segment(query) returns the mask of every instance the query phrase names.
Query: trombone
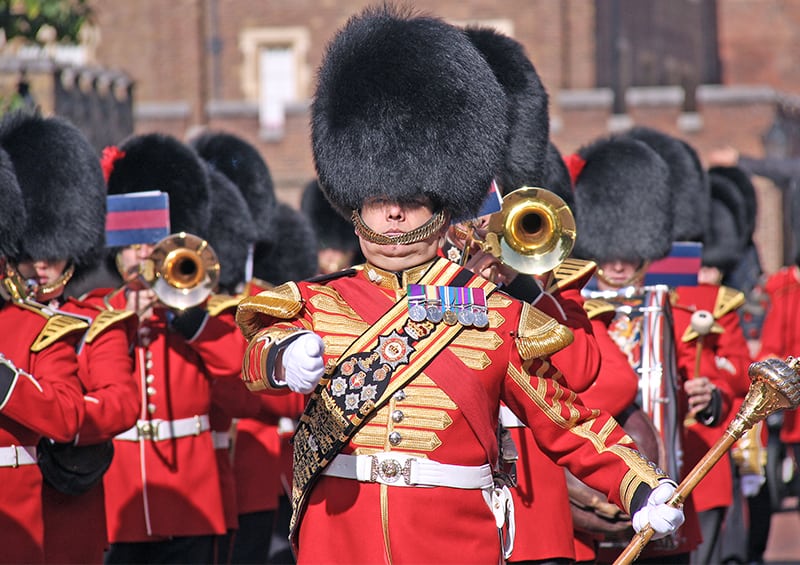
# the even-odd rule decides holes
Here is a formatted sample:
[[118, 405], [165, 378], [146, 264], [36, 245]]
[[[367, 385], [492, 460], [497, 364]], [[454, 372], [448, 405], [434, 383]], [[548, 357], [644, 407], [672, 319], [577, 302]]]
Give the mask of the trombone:
[[169, 235], [157, 243], [150, 255], [139, 267], [139, 276], [155, 293], [161, 303], [171, 308], [181, 310], [201, 304], [215, 289], [219, 279], [220, 266], [217, 255], [207, 241], [195, 235], [184, 232]]
[[576, 235], [576, 227], [574, 217], [567, 204], [555, 193], [540, 187], [523, 187], [503, 197], [501, 210], [491, 215], [485, 235], [481, 234], [472, 226], [457, 229], [457, 234], [466, 240], [461, 259], [462, 267], [468, 261], [470, 247], [475, 247], [495, 257], [504, 264], [523, 274], [542, 275], [554, 269], [569, 256], [574, 246]]

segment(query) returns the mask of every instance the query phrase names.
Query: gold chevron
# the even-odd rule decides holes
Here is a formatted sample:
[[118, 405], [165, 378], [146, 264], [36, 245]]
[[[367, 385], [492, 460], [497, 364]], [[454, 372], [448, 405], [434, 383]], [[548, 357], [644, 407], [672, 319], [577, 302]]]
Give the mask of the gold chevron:
[[78, 318], [61, 314], [53, 314], [49, 319], [31, 346], [30, 351], [36, 353], [42, 351], [63, 337], [71, 333], [79, 331], [86, 331], [89, 327], [88, 323]]
[[118, 322], [125, 320], [134, 316], [134, 312], [123, 310], [102, 310], [99, 314], [93, 321], [86, 335], [86, 343], [90, 343], [104, 331]]
[[553, 270], [553, 281], [546, 291], [551, 292], [554, 290], [565, 288], [574, 282], [586, 277], [594, 272], [597, 268], [597, 264], [593, 261], [585, 260], [574, 258], [567, 258]]
[[606, 300], [594, 298], [596, 299], [587, 299], [584, 303], [584, 309], [590, 319], [593, 319], [603, 314], [611, 312], [615, 312], [615, 306]]

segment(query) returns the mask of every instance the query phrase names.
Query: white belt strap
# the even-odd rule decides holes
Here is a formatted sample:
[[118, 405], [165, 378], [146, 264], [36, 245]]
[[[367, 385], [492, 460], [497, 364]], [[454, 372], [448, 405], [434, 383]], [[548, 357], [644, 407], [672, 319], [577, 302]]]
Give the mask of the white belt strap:
[[0, 467], [10, 467], [15, 468], [24, 465], [37, 464], [37, 448], [34, 446], [9, 446], [7, 447], [0, 447]]
[[501, 424], [506, 428], [519, 428], [526, 427], [524, 423], [505, 405], [500, 405], [499, 419]]
[[431, 487], [440, 486], [464, 489], [485, 489], [493, 486], [492, 468], [487, 464], [480, 466], [462, 466], [445, 464], [401, 453], [384, 452], [371, 455], [337, 455], [325, 469], [322, 474], [335, 477], [357, 480], [363, 482], [372, 482], [395, 486], [406, 486]]
[[131, 441], [137, 441], [141, 439], [146, 439], [154, 441], [159, 441], [189, 436], [198, 435], [211, 429], [208, 415], [196, 415], [196, 416], [174, 420], [155, 419], [151, 420], [139, 420], [135, 426], [115, 436], [116, 440]]
[[217, 431], [213, 430], [211, 431], [214, 448], [218, 450], [225, 450], [231, 448], [231, 436], [229, 432], [225, 431]]
[[505, 559], [510, 557], [514, 549], [515, 529], [515, 520], [514, 501], [508, 486], [503, 485], [488, 489], [483, 490], [484, 499], [494, 515], [499, 536]]

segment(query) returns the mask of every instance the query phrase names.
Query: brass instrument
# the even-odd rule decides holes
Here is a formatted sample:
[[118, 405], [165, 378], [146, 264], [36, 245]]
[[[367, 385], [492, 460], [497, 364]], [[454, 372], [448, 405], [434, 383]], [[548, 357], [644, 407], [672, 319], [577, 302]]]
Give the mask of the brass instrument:
[[220, 266], [216, 253], [207, 241], [195, 235], [184, 232], [168, 235], [157, 243], [149, 257], [140, 266], [139, 276], [148, 284], [162, 303], [169, 307], [181, 310], [200, 304], [213, 292], [218, 282]]
[[[722, 436], [695, 466], [678, 486], [667, 504], [677, 507], [683, 503], [700, 481], [731, 447], [747, 430], [777, 411], [797, 408], [800, 403], [800, 361], [792, 357], [788, 357], [785, 362], [778, 359], [769, 359], [751, 364], [748, 371], [751, 384], [742, 405]], [[639, 532], [615, 561], [613, 565], [627, 565], [636, 559], [655, 533], [649, 525]]]
[[[573, 214], [565, 202], [553, 192], [540, 187], [523, 187], [508, 194], [503, 198], [501, 210], [490, 217], [487, 232], [482, 239], [473, 232], [468, 239], [470, 243], [478, 245], [482, 251], [494, 255], [503, 263], [521, 273], [535, 275], [540, 275], [551, 271], [569, 256], [573, 248], [576, 236], [576, 228]], [[467, 252], [462, 257], [462, 264], [466, 262]]]

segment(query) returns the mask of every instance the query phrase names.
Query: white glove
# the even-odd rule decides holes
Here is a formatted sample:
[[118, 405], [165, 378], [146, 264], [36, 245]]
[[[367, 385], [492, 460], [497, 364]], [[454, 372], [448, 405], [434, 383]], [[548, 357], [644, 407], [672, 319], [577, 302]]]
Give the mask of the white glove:
[[667, 479], [662, 479], [659, 485], [651, 492], [645, 505], [632, 516], [632, 526], [637, 533], [649, 525], [655, 532], [652, 539], [660, 539], [676, 531], [683, 523], [685, 518], [682, 508], [678, 508], [665, 504], [670, 498], [678, 486], [672, 481]]
[[743, 495], [749, 498], [754, 497], [758, 494], [766, 480], [764, 476], [755, 474], [745, 474], [740, 477], [740, 489]]
[[322, 354], [324, 350], [324, 345], [320, 336], [312, 332], [305, 332], [287, 346], [283, 354], [282, 362], [284, 369], [284, 376], [285, 382], [289, 389], [297, 393], [307, 394], [313, 391], [324, 373], [324, 364]]

